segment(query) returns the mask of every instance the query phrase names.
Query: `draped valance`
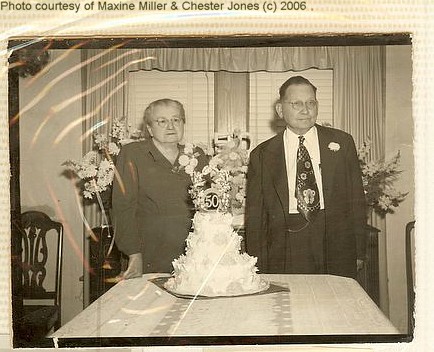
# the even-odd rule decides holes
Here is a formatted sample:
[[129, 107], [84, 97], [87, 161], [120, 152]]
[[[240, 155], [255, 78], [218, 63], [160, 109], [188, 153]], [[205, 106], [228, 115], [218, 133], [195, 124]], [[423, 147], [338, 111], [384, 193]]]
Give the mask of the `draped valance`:
[[259, 47], [257, 48], [161, 48], [139, 49], [109, 49], [104, 51], [93, 49], [87, 50], [88, 58], [93, 58], [100, 62], [105, 67], [115, 64], [118, 68], [124, 68], [129, 71], [140, 70], [182, 71], [217, 71], [240, 72], [252, 72], [261, 71], [278, 72], [292, 70], [304, 70], [310, 68], [318, 68], [322, 69], [333, 68], [335, 61], [337, 48], [333, 47]]

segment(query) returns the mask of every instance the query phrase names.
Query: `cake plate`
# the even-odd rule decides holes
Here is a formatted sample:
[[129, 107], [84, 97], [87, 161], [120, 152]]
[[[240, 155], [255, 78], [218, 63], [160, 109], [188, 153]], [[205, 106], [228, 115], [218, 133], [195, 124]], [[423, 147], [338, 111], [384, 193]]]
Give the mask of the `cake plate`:
[[187, 299], [209, 299], [228, 298], [249, 296], [258, 295], [269, 294], [279, 292], [289, 292], [290, 290], [288, 287], [282, 286], [275, 283], [269, 283], [268, 287], [258, 290], [258, 291], [240, 294], [228, 295], [196, 295], [182, 294], [171, 290], [163, 286], [170, 277], [159, 277], [157, 278], [149, 279], [149, 281], [153, 283], [161, 289], [169, 293], [178, 298]]

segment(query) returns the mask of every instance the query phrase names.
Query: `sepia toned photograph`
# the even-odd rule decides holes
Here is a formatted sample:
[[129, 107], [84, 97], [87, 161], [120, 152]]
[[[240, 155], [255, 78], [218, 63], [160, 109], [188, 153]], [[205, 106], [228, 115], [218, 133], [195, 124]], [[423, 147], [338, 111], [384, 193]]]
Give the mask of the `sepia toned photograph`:
[[103, 347], [412, 342], [414, 327], [414, 174], [412, 98], [412, 43], [409, 33], [318, 36], [294, 36], [75, 38], [18, 38], [9, 41], [9, 125], [11, 170], [12, 277], [13, 347]]

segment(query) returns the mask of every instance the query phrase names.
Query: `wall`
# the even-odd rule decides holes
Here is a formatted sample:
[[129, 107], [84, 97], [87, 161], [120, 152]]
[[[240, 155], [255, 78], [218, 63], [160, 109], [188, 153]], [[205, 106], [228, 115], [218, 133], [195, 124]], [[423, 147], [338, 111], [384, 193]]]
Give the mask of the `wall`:
[[[59, 143], [55, 143], [56, 138], [63, 132], [65, 128], [81, 116], [81, 76], [80, 69], [67, 71], [80, 64], [81, 56], [78, 50], [69, 52], [64, 58], [60, 59], [65, 50], [52, 51], [51, 62], [61, 59], [47, 72], [33, 82], [30, 78], [20, 79], [20, 187], [22, 212], [30, 209], [44, 211], [52, 218], [62, 222], [64, 227], [63, 277], [62, 298], [62, 325], [82, 310], [82, 283], [78, 280], [83, 274], [82, 256], [83, 240], [82, 222], [75, 203], [74, 192], [75, 188], [70, 181], [61, 175], [63, 168], [61, 164], [68, 159], [77, 159], [81, 157], [81, 123], [76, 124]], [[77, 99], [61, 110], [58, 105], [75, 96]], [[60, 76], [59, 82], [55, 83]]]
[[401, 162], [400, 167], [403, 171], [396, 183], [396, 187], [401, 191], [409, 193], [405, 201], [400, 205], [395, 214], [387, 215], [386, 220], [387, 275], [388, 279], [389, 305], [390, 319], [401, 332], [406, 332], [407, 324], [407, 304], [405, 258], [405, 227], [408, 222], [414, 220], [414, 172], [412, 102], [412, 73], [411, 46], [388, 46], [386, 52], [386, 156], [391, 156], [399, 150], [401, 154]]

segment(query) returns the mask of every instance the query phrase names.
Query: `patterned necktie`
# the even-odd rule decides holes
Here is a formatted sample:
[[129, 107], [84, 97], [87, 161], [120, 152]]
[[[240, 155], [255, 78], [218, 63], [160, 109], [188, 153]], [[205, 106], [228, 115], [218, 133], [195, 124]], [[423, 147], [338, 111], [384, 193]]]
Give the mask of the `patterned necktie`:
[[304, 216], [307, 221], [311, 222], [314, 218], [320, 208], [319, 193], [311, 160], [308, 151], [303, 143], [305, 139], [304, 136], [299, 136], [299, 145], [297, 155], [296, 182], [296, 186], [295, 195], [297, 199], [297, 210]]

